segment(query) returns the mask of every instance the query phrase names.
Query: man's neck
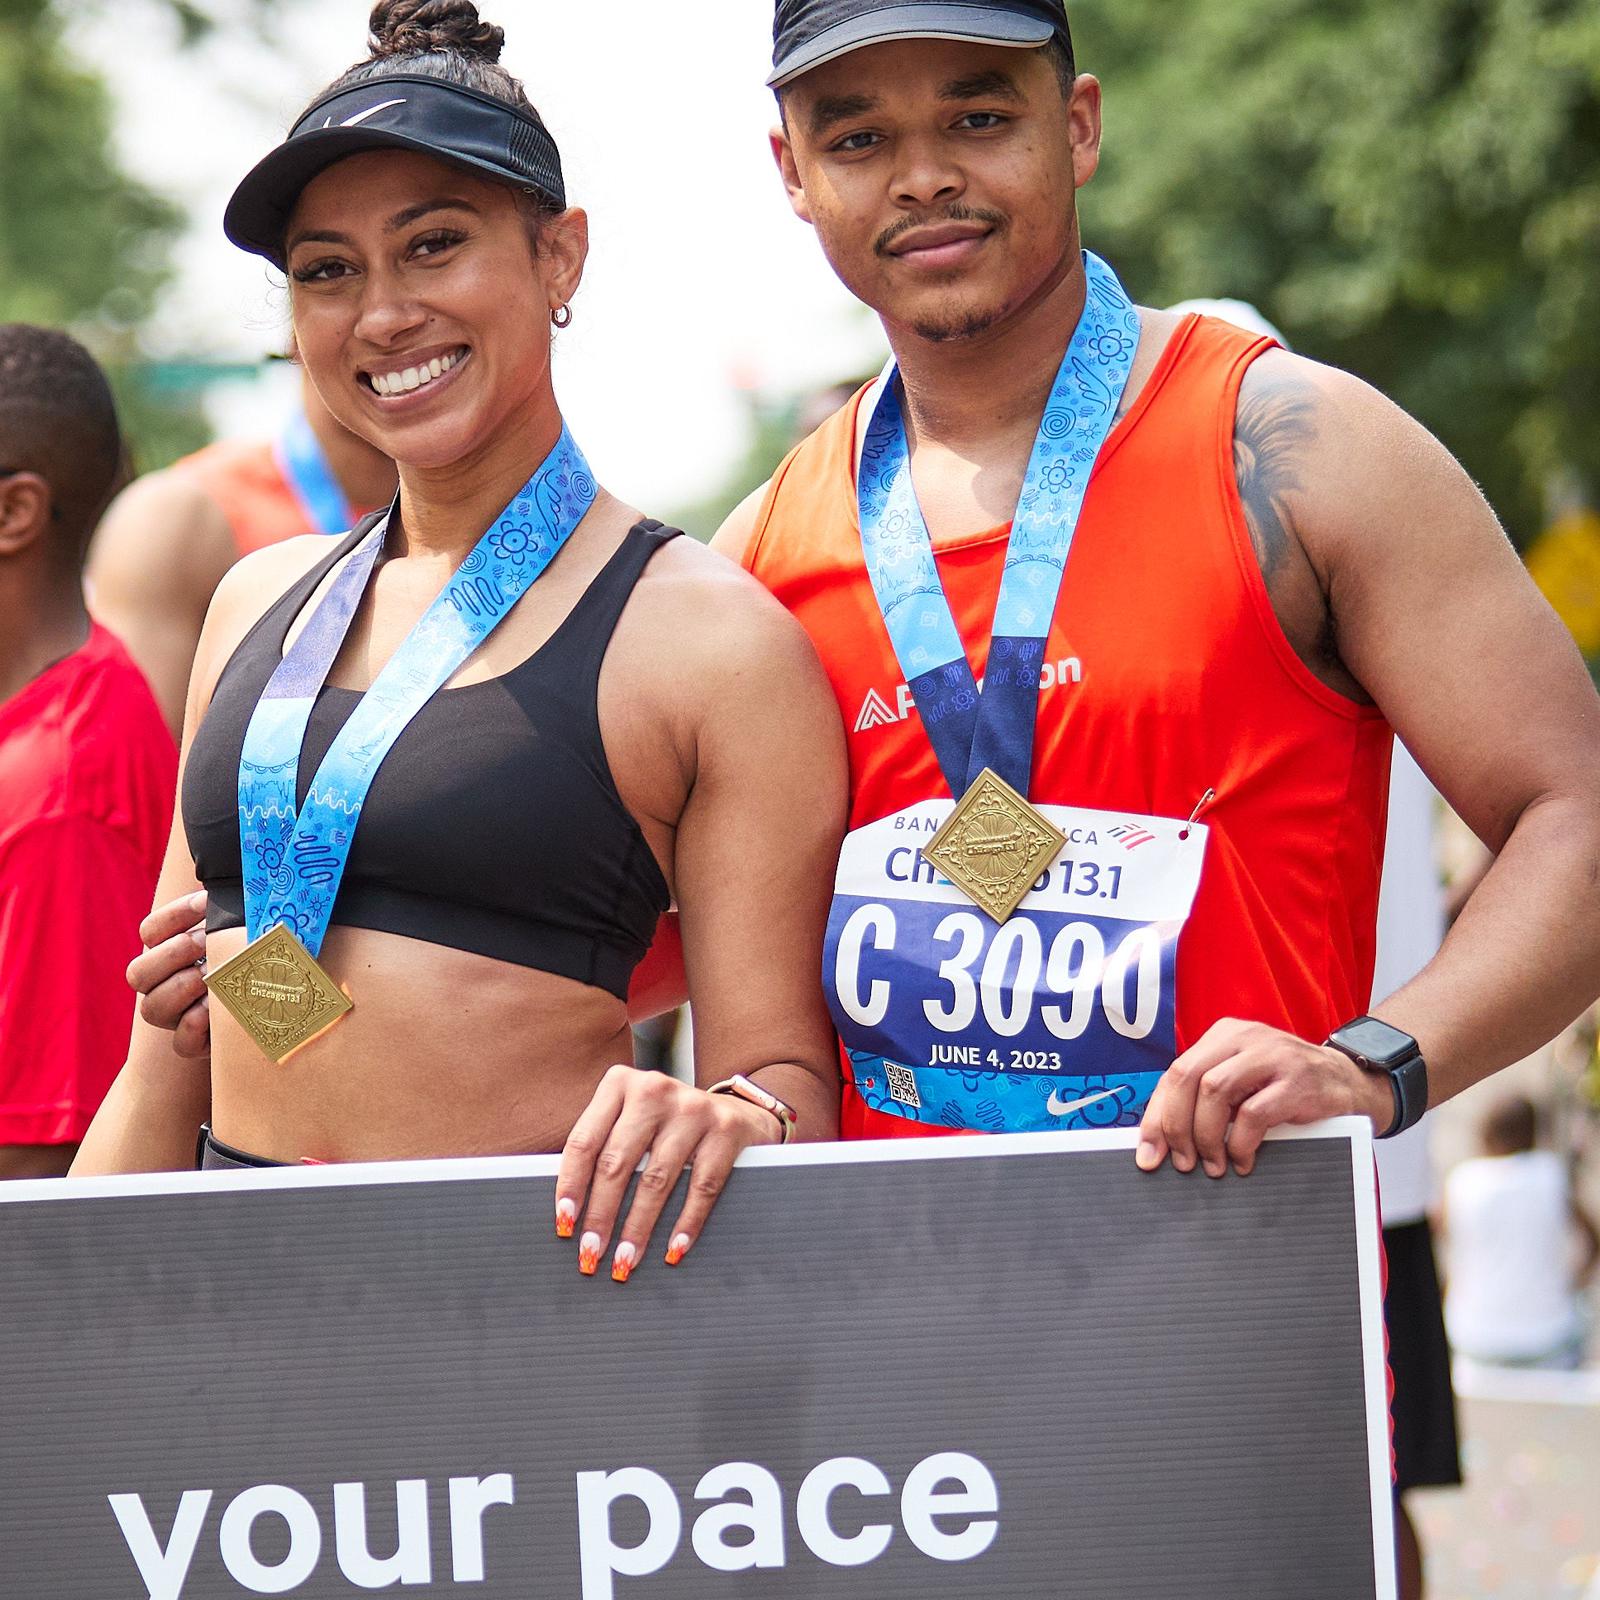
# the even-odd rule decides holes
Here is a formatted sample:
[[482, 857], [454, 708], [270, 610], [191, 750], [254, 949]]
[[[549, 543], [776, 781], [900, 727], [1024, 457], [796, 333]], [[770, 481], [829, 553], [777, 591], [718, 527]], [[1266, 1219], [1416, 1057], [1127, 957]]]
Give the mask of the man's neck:
[[1009, 453], [1023, 440], [1031, 444], [1066, 350], [1081, 317], [1087, 290], [1081, 255], [1074, 251], [1069, 265], [1057, 280], [999, 325], [973, 338], [933, 342], [904, 327], [886, 326], [905, 392], [908, 433], [914, 444], [928, 441], [972, 460]]
[[86, 644], [91, 629], [80, 580], [76, 574], [44, 577], [23, 571], [9, 573], [0, 568], [0, 705], [11, 699], [42, 673]]

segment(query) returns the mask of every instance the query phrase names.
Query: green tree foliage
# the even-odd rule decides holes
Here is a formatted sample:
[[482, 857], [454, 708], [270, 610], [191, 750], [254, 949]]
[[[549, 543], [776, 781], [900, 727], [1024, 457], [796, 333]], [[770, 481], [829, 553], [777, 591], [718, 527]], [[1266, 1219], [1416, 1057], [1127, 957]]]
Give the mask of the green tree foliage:
[[1234, 295], [1257, 303], [1305, 353], [1360, 372], [1432, 427], [1484, 485], [1522, 544], [1540, 530], [1547, 487], [1556, 476], [1576, 477], [1592, 499], [1600, 490], [1600, 7], [1580, 0], [1073, 0], [1079, 64], [1106, 86], [1106, 155], [1099, 179], [1082, 198], [1087, 242], [1107, 252], [1146, 304], [1200, 295]]
[[135, 461], [141, 468], [166, 462], [205, 440], [207, 427], [192, 400], [176, 402], [151, 394], [141, 380], [135, 333], [168, 277], [167, 252], [182, 223], [181, 211], [121, 170], [112, 147], [112, 101], [103, 79], [73, 62], [60, 42], [60, 20], [46, 0], [0, 0], [0, 236], [0, 319], [69, 327], [87, 342], [109, 370]]
[[[121, 169], [114, 152], [112, 99], [103, 78], [73, 60], [60, 39], [65, 6], [46, 0], [0, 0], [0, 319], [69, 327], [87, 342], [109, 371], [138, 466], [160, 466], [204, 441], [208, 434], [194, 391], [173, 395], [151, 382], [137, 347], [137, 331], [169, 277], [169, 250], [184, 221], [178, 208]], [[183, 0], [163, 0], [184, 44], [198, 43], [216, 23], [212, 11]], [[233, 0], [256, 27], [271, 12], [270, 0]], [[147, 15], [130, 19], [130, 26], [150, 25]]]
[[146, 314], [165, 278], [165, 253], [181, 222], [179, 210], [121, 171], [112, 149], [110, 97], [102, 79], [72, 63], [59, 42], [59, 21], [45, 0], [0, 0], [0, 218], [0, 319], [80, 326], [128, 327]]

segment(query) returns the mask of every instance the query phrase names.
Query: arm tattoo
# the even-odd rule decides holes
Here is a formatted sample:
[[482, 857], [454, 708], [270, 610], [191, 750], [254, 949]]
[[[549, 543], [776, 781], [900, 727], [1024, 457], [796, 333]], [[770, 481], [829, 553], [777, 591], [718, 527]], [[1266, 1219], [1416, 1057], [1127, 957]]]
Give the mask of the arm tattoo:
[[1236, 478], [1251, 538], [1263, 575], [1269, 586], [1292, 548], [1291, 521], [1285, 498], [1302, 490], [1297, 468], [1304, 448], [1313, 436], [1314, 389], [1298, 378], [1264, 374], [1254, 367], [1247, 372], [1239, 397], [1234, 436], [1234, 453]]

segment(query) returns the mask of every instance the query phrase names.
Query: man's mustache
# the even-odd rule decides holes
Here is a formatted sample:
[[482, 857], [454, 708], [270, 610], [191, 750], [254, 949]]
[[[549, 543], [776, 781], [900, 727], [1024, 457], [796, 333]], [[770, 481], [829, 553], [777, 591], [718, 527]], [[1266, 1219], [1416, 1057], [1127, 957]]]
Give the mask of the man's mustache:
[[990, 225], [998, 231], [1009, 224], [1005, 215], [993, 210], [956, 204], [936, 213], [902, 217], [880, 234], [875, 242], [874, 249], [879, 255], [887, 253], [900, 238], [915, 230], [952, 222], [962, 223], [973, 222]]

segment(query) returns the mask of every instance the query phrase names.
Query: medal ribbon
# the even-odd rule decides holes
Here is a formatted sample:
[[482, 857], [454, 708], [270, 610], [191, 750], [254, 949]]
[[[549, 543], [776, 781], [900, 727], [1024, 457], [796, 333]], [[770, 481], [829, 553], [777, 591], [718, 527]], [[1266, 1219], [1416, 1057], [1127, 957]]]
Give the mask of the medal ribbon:
[[303, 411], [298, 408], [273, 445], [276, 463], [316, 531], [328, 535], [343, 533], [354, 526], [357, 517], [332, 471], [320, 443]]
[[1045, 646], [1092, 470], [1111, 428], [1130, 375], [1139, 335], [1138, 314], [1109, 266], [1086, 251], [1086, 305], [1049, 395], [1015, 514], [993, 626], [983, 689], [975, 680], [941, 582], [930, 536], [917, 501], [894, 367], [885, 376], [868, 426], [858, 474], [860, 526], [867, 570], [902, 671], [953, 797], [962, 796], [987, 767], [1027, 796]]
[[481, 644], [554, 559], [596, 498], [595, 482], [579, 449], [565, 428], [555, 448], [469, 554], [381, 672], [329, 748], [311, 783], [303, 810], [296, 805], [299, 759], [312, 708], [344, 640], [386, 536], [388, 517], [363, 540], [269, 681], [246, 732], [240, 766], [239, 803], [247, 933], [252, 942], [281, 923], [316, 957], [324, 941], [364, 800], [379, 765], [417, 712]]

